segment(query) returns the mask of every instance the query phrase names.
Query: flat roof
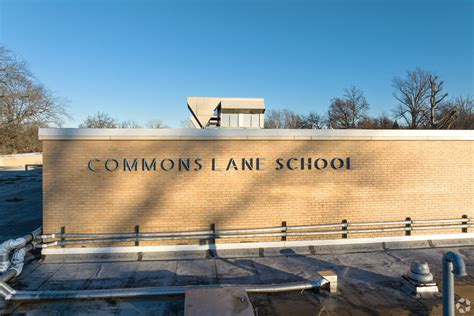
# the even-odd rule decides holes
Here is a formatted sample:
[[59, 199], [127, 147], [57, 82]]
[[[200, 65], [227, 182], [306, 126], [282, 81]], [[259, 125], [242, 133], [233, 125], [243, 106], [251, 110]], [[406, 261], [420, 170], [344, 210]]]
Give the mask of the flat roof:
[[203, 104], [217, 104], [221, 103], [221, 107], [225, 108], [242, 109], [252, 108], [253, 109], [260, 109], [265, 110], [264, 98], [236, 98], [214, 97], [188, 97], [187, 101], [189, 105], [196, 104], [200, 105]]
[[188, 128], [182, 129], [92, 129], [70, 128], [39, 128], [39, 140], [439, 140], [474, 140], [474, 130], [378, 130], [344, 129], [192, 129]]

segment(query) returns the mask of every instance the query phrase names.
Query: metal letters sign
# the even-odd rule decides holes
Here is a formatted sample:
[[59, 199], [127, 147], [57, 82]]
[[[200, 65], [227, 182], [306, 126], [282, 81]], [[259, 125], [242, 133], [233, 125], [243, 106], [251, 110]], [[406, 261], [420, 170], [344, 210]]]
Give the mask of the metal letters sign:
[[89, 160], [87, 164], [88, 170], [95, 172], [103, 171], [112, 173], [115, 172], [151, 172], [162, 171], [169, 172], [173, 171], [182, 172], [197, 172], [206, 169], [217, 172], [222, 171], [239, 171], [286, 170], [294, 171], [299, 170], [351, 170], [351, 157], [345, 157], [326, 158], [322, 157], [317, 158], [293, 157], [287, 158], [279, 157], [271, 161], [261, 157], [252, 157], [250, 158], [237, 158], [221, 159], [213, 158], [208, 161], [198, 158], [164, 158], [160, 159], [156, 158], [97, 158]]

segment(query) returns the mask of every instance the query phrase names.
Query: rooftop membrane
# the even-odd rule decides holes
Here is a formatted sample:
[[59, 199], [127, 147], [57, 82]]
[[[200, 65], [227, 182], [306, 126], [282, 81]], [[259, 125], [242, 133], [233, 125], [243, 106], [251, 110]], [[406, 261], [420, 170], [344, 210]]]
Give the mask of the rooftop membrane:
[[[413, 260], [426, 260], [437, 284], [441, 282], [441, 261], [443, 252], [448, 250], [460, 252], [465, 261], [469, 276], [462, 279], [456, 279], [456, 295], [474, 301], [474, 240], [461, 240], [427, 242], [326, 246], [268, 249], [236, 250], [219, 251], [211, 258], [206, 251], [179, 253], [145, 253], [82, 255], [47, 255], [43, 260], [38, 257], [26, 265], [22, 274], [11, 286], [17, 290], [86, 290], [120, 288], [175, 286], [199, 284], [274, 284], [312, 280], [318, 275], [318, 271], [330, 269], [338, 274], [338, 294], [331, 294], [325, 291], [310, 291], [273, 294], [249, 294], [250, 301], [259, 315], [313, 315], [321, 312], [328, 315], [409, 315], [439, 315], [441, 310], [441, 294], [431, 294], [421, 298], [413, 296], [404, 284], [402, 275], [407, 273]], [[24, 302], [10, 306], [11, 313], [33, 312], [46, 315], [51, 312], [68, 313], [152, 313], [162, 315], [178, 315], [184, 311], [184, 295], [157, 298], [109, 300]]]

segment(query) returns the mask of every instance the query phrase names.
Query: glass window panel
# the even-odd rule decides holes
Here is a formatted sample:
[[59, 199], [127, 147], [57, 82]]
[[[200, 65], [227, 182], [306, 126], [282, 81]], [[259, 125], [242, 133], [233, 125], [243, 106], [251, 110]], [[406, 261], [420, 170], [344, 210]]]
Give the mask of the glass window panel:
[[251, 127], [251, 114], [243, 114], [243, 122], [242, 126], [247, 128]]
[[230, 127], [230, 115], [225, 113], [224, 113], [222, 114], [221, 115], [221, 126], [224, 127]]
[[229, 127], [238, 127], [238, 114], [229, 114]]
[[254, 128], [259, 128], [260, 126], [260, 115], [258, 114], [251, 114], [251, 127]]

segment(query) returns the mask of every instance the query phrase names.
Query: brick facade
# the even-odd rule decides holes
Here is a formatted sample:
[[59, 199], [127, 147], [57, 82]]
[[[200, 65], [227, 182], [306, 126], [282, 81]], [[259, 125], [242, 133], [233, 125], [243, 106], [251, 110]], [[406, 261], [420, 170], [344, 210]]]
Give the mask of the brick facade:
[[[43, 233], [59, 233], [63, 225], [69, 233], [86, 233], [133, 232], [135, 225], [140, 225], [140, 231], [181, 231], [207, 229], [212, 222], [220, 229], [279, 226], [284, 220], [290, 225], [338, 223], [345, 219], [351, 222], [386, 221], [392, 220], [460, 218], [463, 214], [474, 218], [474, 141], [467, 140], [222, 140], [58, 140], [43, 140]], [[300, 160], [293, 160], [291, 166], [294, 170], [276, 170], [276, 159], [305, 158], [321, 158], [327, 159], [329, 165], [332, 158], [350, 159], [350, 168], [334, 169], [330, 166], [323, 170], [301, 170]], [[241, 158], [262, 158], [260, 170], [241, 170]], [[213, 157], [218, 168], [225, 168], [229, 159], [234, 157], [239, 170], [211, 171]], [[105, 170], [104, 161], [115, 157], [120, 164], [117, 170], [112, 172]], [[171, 171], [162, 171], [160, 164], [162, 159], [172, 159], [176, 164]], [[178, 158], [191, 159], [190, 171], [178, 169]], [[142, 158], [149, 163], [156, 157], [156, 171], [143, 170]], [[202, 170], [195, 171], [194, 159], [201, 159]], [[171, 163], [167, 160], [164, 164], [164, 169], [170, 169]], [[88, 161], [95, 159], [92, 163], [93, 172], [88, 167]], [[133, 165], [134, 159], [138, 159], [136, 172]], [[124, 169], [124, 158], [130, 164]], [[404, 235], [403, 231], [389, 235]], [[362, 234], [354, 237], [371, 236]]]

